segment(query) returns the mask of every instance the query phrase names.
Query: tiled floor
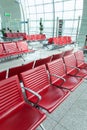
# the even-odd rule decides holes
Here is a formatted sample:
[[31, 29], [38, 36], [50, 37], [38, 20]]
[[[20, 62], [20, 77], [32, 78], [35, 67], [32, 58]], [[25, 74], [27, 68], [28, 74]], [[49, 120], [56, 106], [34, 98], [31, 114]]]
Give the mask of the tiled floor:
[[[87, 88], [86, 90], [87, 86], [87, 81], [83, 83], [73, 92], [71, 92], [70, 96], [55, 110], [51, 114], [47, 114], [47, 118], [43, 123], [44, 126], [46, 130], [87, 130]], [[41, 130], [40, 126], [38, 129], [37, 127], [37, 130]]]
[[[71, 92], [70, 96], [55, 110], [50, 114], [46, 113], [47, 114], [47, 118], [46, 119], [43, 123], [44, 126], [46, 130], [87, 130], [87, 81], [85, 81], [73, 92]], [[16, 66], [19, 65], [30, 62], [30, 61], [45, 57], [53, 54], [58, 53], [62, 51], [63, 51], [63, 49], [57, 50], [59, 49], [49, 51], [46, 49], [39, 49], [39, 50], [31, 54], [26, 55], [24, 56], [25, 60], [24, 62], [22, 58], [21, 58], [13, 60], [10, 60], [6, 62], [0, 63], [0, 70], [4, 70], [9, 68], [10, 67]], [[64, 48], [66, 50], [71, 47], [66, 46], [68, 47]], [[41, 130], [40, 126], [39, 128], [38, 126], [37, 130]]]

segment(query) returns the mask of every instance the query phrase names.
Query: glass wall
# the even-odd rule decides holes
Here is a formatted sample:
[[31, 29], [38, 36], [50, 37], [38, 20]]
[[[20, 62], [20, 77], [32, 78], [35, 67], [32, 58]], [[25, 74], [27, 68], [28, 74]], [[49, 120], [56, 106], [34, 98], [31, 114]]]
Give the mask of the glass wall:
[[[77, 39], [76, 38], [78, 24], [78, 20], [80, 17], [80, 24], [81, 22], [83, 6], [83, 0], [51, 0], [20, 0], [21, 4], [23, 8], [21, 11], [24, 12], [25, 20], [25, 21], [29, 20], [29, 23], [26, 22], [26, 28], [26, 32], [30, 34], [40, 33], [40, 29], [39, 31], [40, 25], [39, 26], [40, 20], [41, 17], [42, 19], [42, 23], [44, 28], [43, 33], [45, 33], [48, 39], [49, 36], [50, 37], [54, 36], [59, 35], [56, 31], [60, 30], [59, 29], [59, 21], [63, 20], [61, 21], [63, 22], [62, 26], [61, 35], [68, 35], [72, 36], [73, 40]], [[27, 32], [27, 23], [29, 27], [29, 32]], [[57, 30], [56, 28], [57, 26]], [[80, 29], [80, 26], [79, 27]]]

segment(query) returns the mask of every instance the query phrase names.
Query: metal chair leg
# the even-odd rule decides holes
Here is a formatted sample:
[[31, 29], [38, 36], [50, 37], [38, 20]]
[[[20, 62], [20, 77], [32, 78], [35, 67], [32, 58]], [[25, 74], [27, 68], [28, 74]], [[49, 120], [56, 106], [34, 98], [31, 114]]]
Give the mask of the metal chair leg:
[[42, 124], [40, 124], [40, 126], [42, 130], [46, 130]]

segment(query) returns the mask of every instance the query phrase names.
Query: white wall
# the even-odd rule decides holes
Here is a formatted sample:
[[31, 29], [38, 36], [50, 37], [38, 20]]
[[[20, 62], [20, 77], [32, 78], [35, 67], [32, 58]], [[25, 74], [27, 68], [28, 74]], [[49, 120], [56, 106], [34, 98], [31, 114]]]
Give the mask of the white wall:
[[[1, 23], [3, 28], [4, 27], [10, 22], [8, 21], [10, 21], [14, 20], [12, 21], [16, 20], [15, 21], [19, 19], [20, 20], [21, 19], [21, 15], [20, 11], [19, 4], [14, 1], [16, 0], [0, 0], [0, 16], [1, 14], [2, 23]], [[11, 15], [11, 17], [4, 16], [5, 11], [6, 13], [10, 13]], [[12, 23], [12, 22], [11, 21], [11, 23]], [[13, 24], [14, 24], [14, 23], [13, 22]], [[12, 26], [13, 28], [13, 25]], [[15, 26], [16, 26], [16, 25], [15, 24]]]

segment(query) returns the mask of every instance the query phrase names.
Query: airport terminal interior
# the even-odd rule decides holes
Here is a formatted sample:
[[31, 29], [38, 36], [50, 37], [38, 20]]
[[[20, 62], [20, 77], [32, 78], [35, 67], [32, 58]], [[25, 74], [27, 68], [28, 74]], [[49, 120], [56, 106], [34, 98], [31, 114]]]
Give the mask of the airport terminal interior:
[[87, 83], [87, 0], [5, 0], [0, 0], [0, 130], [87, 130], [87, 95], [86, 91]]

